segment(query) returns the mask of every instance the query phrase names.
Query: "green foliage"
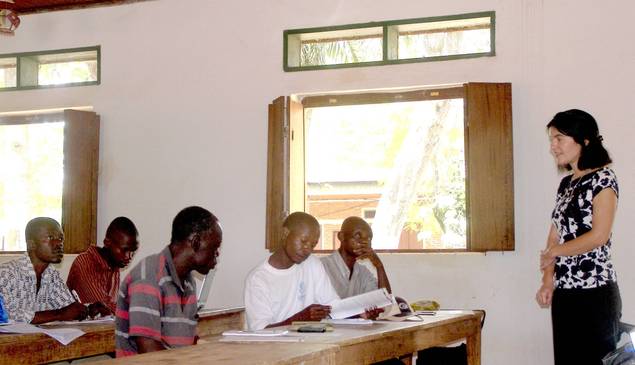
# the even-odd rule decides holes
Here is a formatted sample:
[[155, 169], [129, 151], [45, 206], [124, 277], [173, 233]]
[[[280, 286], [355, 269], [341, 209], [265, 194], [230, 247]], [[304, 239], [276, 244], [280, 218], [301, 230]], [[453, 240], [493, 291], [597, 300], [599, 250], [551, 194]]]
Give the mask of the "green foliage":
[[366, 39], [359, 39], [349, 40], [345, 39], [332, 41], [320, 42], [303, 43], [301, 47], [301, 66], [312, 66], [336, 64], [356, 63], [361, 62], [378, 61], [382, 60], [383, 51], [381, 38], [368, 38]]

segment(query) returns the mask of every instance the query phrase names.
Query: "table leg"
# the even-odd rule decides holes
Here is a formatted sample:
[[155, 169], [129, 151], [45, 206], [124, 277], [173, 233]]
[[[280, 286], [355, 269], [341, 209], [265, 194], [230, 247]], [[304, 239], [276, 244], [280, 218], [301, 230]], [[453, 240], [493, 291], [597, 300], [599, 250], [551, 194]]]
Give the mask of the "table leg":
[[472, 335], [466, 338], [467, 352], [468, 362], [467, 360], [468, 365], [481, 365], [481, 332], [479, 327], [476, 332]]

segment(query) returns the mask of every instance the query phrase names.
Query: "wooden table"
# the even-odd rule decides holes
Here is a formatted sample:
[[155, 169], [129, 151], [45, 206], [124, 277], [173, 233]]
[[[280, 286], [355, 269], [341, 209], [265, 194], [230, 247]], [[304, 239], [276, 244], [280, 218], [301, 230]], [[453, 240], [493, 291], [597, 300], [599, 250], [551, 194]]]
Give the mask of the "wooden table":
[[463, 339], [467, 339], [468, 361], [469, 365], [480, 365], [480, 325], [481, 315], [470, 312], [443, 314], [424, 318], [423, 322], [376, 322], [371, 326], [364, 327], [336, 326], [335, 332], [322, 334], [298, 334], [304, 338], [304, 342], [290, 343], [271, 342], [261, 343], [235, 343], [219, 342], [220, 336], [214, 336], [206, 339], [195, 346], [179, 349], [145, 354], [108, 361], [94, 363], [95, 365], [138, 364], [154, 365], [165, 364], [245, 364], [275, 365], [298, 364], [312, 365], [335, 364], [366, 364], [414, 353], [422, 349], [449, 344]]
[[[42, 334], [0, 334], [0, 365], [31, 364], [36, 364], [73, 359], [111, 353], [115, 352], [114, 333], [114, 324], [80, 324], [70, 327], [82, 329], [86, 333], [69, 344], [64, 346], [49, 336]], [[244, 307], [205, 311], [200, 313], [198, 332], [201, 337], [218, 335], [228, 329], [241, 329], [244, 322]]]

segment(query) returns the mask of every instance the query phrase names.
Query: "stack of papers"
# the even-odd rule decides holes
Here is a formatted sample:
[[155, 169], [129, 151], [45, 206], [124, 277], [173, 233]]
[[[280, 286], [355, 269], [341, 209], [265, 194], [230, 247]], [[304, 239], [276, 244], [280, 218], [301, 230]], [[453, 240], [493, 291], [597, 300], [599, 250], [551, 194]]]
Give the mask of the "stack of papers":
[[53, 326], [66, 325], [66, 326], [70, 325], [77, 326], [75, 325], [96, 324], [104, 324], [113, 323], [115, 319], [114, 316], [110, 315], [109, 316], [97, 318], [98, 319], [88, 319], [80, 321], [74, 320], [76, 321], [54, 321], [41, 324], [40, 326]]
[[264, 337], [268, 337], [283, 336], [288, 334], [290, 332], [287, 330], [267, 330], [249, 331], [233, 330], [229, 330], [222, 333], [223, 336], [243, 336]]
[[231, 330], [222, 333], [222, 338], [218, 341], [223, 342], [299, 342], [303, 341], [303, 337], [289, 335], [289, 330], [266, 330], [251, 331]]
[[344, 325], [363, 326], [372, 325], [374, 320], [359, 318], [350, 318], [348, 319], [324, 319], [320, 322], [322, 322], [334, 325]]

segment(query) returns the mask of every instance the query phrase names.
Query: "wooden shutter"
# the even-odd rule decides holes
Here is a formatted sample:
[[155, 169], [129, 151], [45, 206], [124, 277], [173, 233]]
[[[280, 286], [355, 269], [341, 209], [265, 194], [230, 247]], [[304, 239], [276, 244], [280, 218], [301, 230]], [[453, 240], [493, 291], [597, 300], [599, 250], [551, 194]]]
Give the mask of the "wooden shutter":
[[97, 206], [97, 177], [99, 157], [99, 116], [93, 112], [70, 110], [64, 110], [64, 117], [65, 122], [64, 131], [64, 177], [62, 207], [62, 226], [65, 236], [65, 253], [80, 253], [96, 242]]
[[282, 222], [291, 211], [305, 211], [305, 184], [304, 163], [305, 159], [304, 146], [304, 106], [299, 102], [294, 100], [290, 97], [279, 97], [269, 105], [268, 136], [267, 187], [266, 243], [266, 248], [273, 253], [281, 243]]
[[289, 153], [288, 132], [288, 122], [286, 105], [287, 101], [287, 97], [279, 97], [269, 104], [268, 113], [268, 143], [267, 166], [266, 239], [266, 248], [273, 252], [279, 246], [281, 239], [281, 225], [288, 212], [289, 207], [288, 192]]
[[511, 87], [510, 83], [467, 83], [465, 87], [465, 115], [466, 121], [467, 201], [469, 242], [467, 247], [471, 251], [497, 251], [514, 250], [514, 204]]

